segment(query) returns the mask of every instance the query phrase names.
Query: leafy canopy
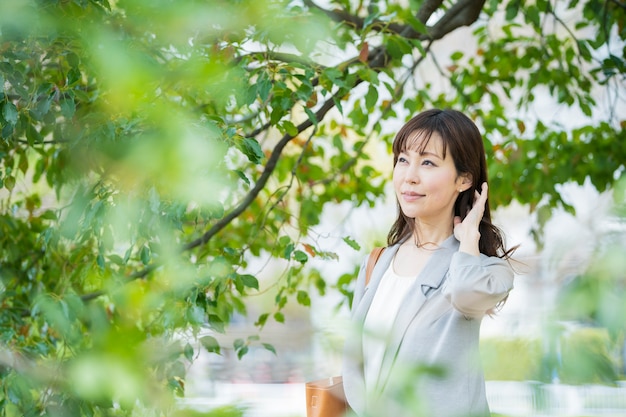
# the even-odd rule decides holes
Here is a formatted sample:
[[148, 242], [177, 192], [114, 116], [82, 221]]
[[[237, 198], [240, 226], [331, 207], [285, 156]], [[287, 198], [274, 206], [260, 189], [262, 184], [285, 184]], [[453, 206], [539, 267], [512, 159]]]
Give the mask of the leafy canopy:
[[[619, 113], [626, 76], [624, 6], [619, 1], [410, 1], [408, 7], [389, 0], [368, 1], [192, 0], [18, 0], [0, 3], [0, 383], [1, 415], [124, 415], [167, 412], [175, 406], [174, 397], [183, 394], [186, 367], [200, 347], [219, 354], [223, 346], [201, 329], [223, 332], [233, 314], [246, 314], [245, 296], [260, 292], [259, 279], [246, 271], [251, 257], [283, 259], [285, 269], [275, 281], [275, 304], [255, 320], [261, 329], [268, 320], [285, 321], [284, 308], [290, 300], [309, 306], [311, 283], [322, 295], [336, 279], [303, 269], [312, 258], [333, 260], [337, 257], [314, 232], [326, 207], [340, 202], [373, 206], [383, 195], [386, 178], [370, 159], [394, 138], [388, 127], [428, 107], [453, 107], [468, 113], [484, 131], [490, 164], [492, 204], [505, 205], [515, 199], [537, 210], [565, 205], [555, 185], [589, 178], [599, 190], [607, 190], [623, 172], [626, 149], [623, 113]], [[580, 116], [572, 128], [532, 114], [537, 98], [549, 97], [554, 107]], [[468, 25], [477, 45], [442, 57], [438, 40]], [[254, 335], [231, 346], [241, 356], [262, 338]], [[446, 82], [439, 88], [419, 73], [426, 64]], [[352, 273], [339, 277], [337, 286], [349, 301]], [[359, 251], [361, 245], [346, 235], [343, 242]], [[597, 91], [605, 92], [608, 103], [598, 103]]]

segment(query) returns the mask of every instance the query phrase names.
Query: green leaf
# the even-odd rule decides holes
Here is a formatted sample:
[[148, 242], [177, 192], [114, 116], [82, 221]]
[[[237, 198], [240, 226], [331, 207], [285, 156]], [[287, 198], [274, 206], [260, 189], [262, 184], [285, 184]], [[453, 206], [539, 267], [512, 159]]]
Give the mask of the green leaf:
[[19, 160], [18, 167], [22, 174], [26, 174], [28, 170], [29, 166], [29, 162], [28, 157], [26, 153], [21, 153], [20, 156]]
[[387, 51], [389, 52], [390, 56], [396, 59], [400, 59], [405, 55], [409, 54], [413, 51], [411, 45], [408, 40], [400, 36], [394, 36], [389, 36], [386, 42]]
[[378, 19], [380, 18], [380, 13], [368, 13], [363, 22], [363, 27], [364, 29], [367, 28], [367, 27]]
[[539, 11], [536, 6], [528, 6], [526, 9], [526, 20], [531, 23], [532, 23], [534, 27], [538, 27], [540, 26], [540, 22]]
[[307, 307], [311, 305], [311, 301], [308, 293], [305, 291], [300, 290], [297, 294], [297, 299], [298, 303], [302, 305]]
[[216, 338], [212, 336], [207, 335], [202, 337], [199, 340], [202, 346], [209, 352], [214, 353], [221, 354], [220, 350], [220, 346], [219, 343]]
[[453, 61], [457, 61], [461, 59], [464, 55], [463, 52], [459, 51], [457, 51], [452, 54], [451, 53], [450, 59]]
[[279, 312], [275, 312], [273, 316], [275, 321], [280, 323], [284, 323], [285, 322], [285, 318], [283, 314], [284, 313]]
[[308, 255], [304, 252], [300, 250], [296, 250], [294, 253], [294, 259], [299, 262], [304, 264], [305, 263], [308, 261]]
[[216, 331], [220, 333], [224, 333], [225, 331], [225, 324], [223, 320], [218, 316], [214, 314], [209, 314], [208, 317], [208, 323], [211, 328]]
[[252, 275], [246, 274], [244, 275], [240, 275], [241, 278], [243, 283], [246, 287], [252, 288], [258, 290], [259, 288], [259, 283], [257, 278]]
[[40, 217], [41, 219], [57, 221], [57, 216], [55, 212], [51, 210], [47, 210], [43, 213], [42, 213]]
[[262, 150], [260, 145], [256, 139], [252, 138], [244, 138], [241, 142], [240, 149], [248, 158], [252, 163], [256, 164], [260, 164], [264, 158], [264, 154]]
[[25, 129], [26, 138], [27, 138], [29, 145], [33, 145], [37, 143], [41, 143], [43, 140], [40, 133], [38, 131], [32, 124], [28, 123]]
[[407, 21], [416, 32], [423, 34], [428, 34], [428, 30], [427, 26], [420, 21], [414, 17], [413, 12], [412, 14], [411, 12], [406, 14], [406, 19]]
[[356, 241], [351, 238], [347, 236], [343, 238], [343, 241], [355, 250], [359, 251], [361, 249], [360, 245]]
[[264, 71], [259, 76], [259, 78], [256, 84], [257, 92], [262, 102], [266, 102], [269, 98], [269, 94], [272, 88], [272, 84], [268, 76]]
[[233, 346], [235, 350], [238, 350], [245, 346], [245, 342], [243, 339], [239, 338], [238, 338], [233, 341]]
[[143, 245], [141, 249], [139, 254], [141, 262], [145, 265], [149, 264], [151, 260], [151, 253], [150, 249], [147, 245]]
[[16, 181], [15, 177], [11, 176], [5, 176], [3, 179], [4, 186], [8, 191], [12, 191], [15, 187], [16, 183]]
[[275, 355], [277, 356], [277, 354], [276, 350], [272, 344], [266, 343], [262, 343], [263, 347], [267, 350], [271, 352]]
[[76, 105], [73, 99], [69, 98], [60, 101], [60, 105], [61, 111], [62, 114], [65, 118], [70, 119], [74, 116], [76, 109]]
[[343, 106], [341, 101], [342, 100], [336, 97], [333, 97], [333, 101], [338, 111], [343, 115]]
[[318, 123], [317, 117], [309, 108], [305, 107], [304, 106], [304, 110], [308, 117], [311, 122], [315, 125], [319, 124]]
[[2, 115], [5, 121], [10, 124], [14, 126], [17, 122], [18, 118], [18, 111], [16, 106], [12, 103], [8, 101], [7, 101], [3, 104], [2, 111]]
[[248, 185], [250, 185], [250, 181], [243, 171], [239, 170], [234, 170], [235, 173]]
[[517, 15], [519, 11], [519, 6], [520, 2], [517, 0], [510, 0], [506, 7], [506, 12], [505, 19], [508, 21], [512, 21]]
[[123, 266], [124, 264], [124, 259], [118, 255], [116, 254], [112, 254], [108, 256], [108, 259], [113, 263], [119, 266]]
[[269, 315], [268, 313], [264, 313], [260, 315], [255, 323], [255, 326], [262, 327], [264, 326], [267, 321], [268, 317], [269, 319]]
[[193, 346], [192, 348], [191, 344], [187, 343], [184, 348], [183, 353], [186, 359], [191, 362], [192, 360], [193, 362], [194, 351]]
[[298, 129], [292, 122], [288, 121], [283, 121], [282, 124], [283, 129], [287, 132], [286, 133], [290, 135], [295, 137], [298, 133]]
[[291, 257], [291, 255], [295, 248], [295, 246], [293, 243], [289, 243], [285, 248], [283, 255], [283, 258], [286, 259], [290, 259]]
[[1, 134], [3, 139], [7, 139], [8, 138], [13, 134], [14, 130], [13, 125], [12, 125], [8, 123], [4, 126], [3, 126]]
[[377, 103], [378, 99], [378, 92], [376, 88], [372, 85], [370, 85], [370, 86], [367, 93], [365, 97], [366, 107], [368, 110], [373, 111]]
[[243, 346], [241, 349], [237, 350], [237, 356], [240, 361], [248, 352], [249, 350], [249, 347], [247, 346]]
[[[344, 73], [336, 67], [330, 67], [325, 69], [321, 77], [321, 81], [327, 90], [331, 91], [333, 86], [348, 88], [349, 87], [346, 83]], [[326, 78], [328, 81], [324, 81]]]
[[76, 68], [73, 68], [68, 71], [67, 80], [67, 86], [71, 86], [73, 85], [81, 79], [81, 74], [80, 70]]

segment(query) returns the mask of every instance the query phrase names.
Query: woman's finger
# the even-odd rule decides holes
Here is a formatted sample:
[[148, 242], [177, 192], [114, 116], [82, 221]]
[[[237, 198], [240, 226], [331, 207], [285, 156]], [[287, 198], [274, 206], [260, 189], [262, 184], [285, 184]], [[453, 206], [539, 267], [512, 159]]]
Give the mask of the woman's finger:
[[473, 206], [471, 210], [476, 216], [476, 221], [480, 221], [484, 212], [487, 200], [488, 188], [487, 184], [483, 183], [481, 187], [481, 194], [476, 189], [475, 193]]

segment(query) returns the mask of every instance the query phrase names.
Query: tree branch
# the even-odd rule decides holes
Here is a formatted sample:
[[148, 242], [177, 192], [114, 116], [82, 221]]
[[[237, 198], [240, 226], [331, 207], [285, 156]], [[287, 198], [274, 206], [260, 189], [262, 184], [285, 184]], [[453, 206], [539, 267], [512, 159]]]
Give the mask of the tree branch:
[[[310, 134], [304, 145], [302, 146], [302, 150], [298, 158], [291, 171], [291, 175], [290, 179], [289, 184], [281, 188], [284, 188], [281, 193], [277, 197], [275, 201], [265, 210], [265, 214], [262, 221], [259, 223], [261, 228], [263, 228], [270, 213], [281, 203], [288, 192], [292, 187], [294, 182], [297, 177], [297, 169], [301, 164], [307, 149], [316, 133], [317, 133], [317, 126], [315, 126], [313, 130]], [[282, 223], [286, 222], [286, 218]], [[278, 189], [276, 193], [278, 195]]]
[[[158, 268], [161, 264], [155, 263], [145, 267], [145, 268], [132, 274], [128, 277], [124, 283], [128, 283], [138, 279], [144, 278], [151, 272]], [[101, 296], [107, 293], [104, 291], [100, 290], [85, 294], [80, 296], [80, 299], [84, 302], [88, 302], [100, 297]]]
[[429, 31], [430, 38], [433, 40], [441, 39], [445, 35], [462, 26], [468, 26], [472, 24], [477, 20], [486, 0], [458, 0], [446, 13]]
[[[372, 29], [380, 31], [386, 30], [394, 32], [410, 39], [429, 40], [437, 40], [461, 26], [469, 26], [477, 20], [486, 0], [458, 0], [434, 26], [428, 28], [428, 34], [419, 33], [410, 26], [394, 23], [375, 21], [370, 24]], [[327, 10], [317, 5], [311, 0], [304, 0], [304, 4], [310, 7], [320, 11], [334, 21], [345, 23], [358, 28], [364, 28], [365, 19], [345, 12], [340, 10]], [[427, 0], [420, 8], [415, 16], [421, 23], [425, 24], [432, 15], [442, 4], [443, 0]]]
[[[253, 188], [239, 205], [216, 223], [206, 232], [199, 238], [183, 246], [183, 250], [189, 250], [205, 244], [221, 230], [225, 227], [233, 220], [243, 213], [247, 207], [251, 204], [265, 186], [276, 166], [284, 148], [296, 135], [285, 134], [274, 148], [270, 156], [263, 172]], [[335, 101], [336, 97], [333, 97], [324, 103], [322, 107], [314, 114], [318, 121], [323, 119], [327, 112], [335, 106]], [[313, 122], [308, 119], [298, 126], [298, 133], [302, 132], [312, 126]]]
[[324, 68], [326, 67], [309, 59], [303, 56], [294, 54], [281, 52], [271, 51], [257, 51], [238, 56], [235, 60], [235, 62], [240, 62], [243, 58], [248, 57], [254, 57], [258, 55], [264, 56], [267, 60], [272, 61], [279, 61], [285, 63], [295, 62], [307, 66], [320, 68]]
[[418, 11], [416, 16], [417, 20], [425, 24], [431, 16], [442, 4], [444, 0], [429, 0], [424, 2]]
[[626, 10], [626, 3], [615, 0], [610, 0], [610, 2], [623, 9]]
[[[344, 23], [354, 27], [363, 29], [365, 25], [365, 19], [351, 14], [339, 9], [332, 10], [328, 10], [316, 4], [311, 0], [304, 0], [303, 3], [310, 8], [318, 10], [332, 20], [339, 23]], [[397, 23], [392, 23], [375, 20], [369, 24], [371, 28], [378, 31], [387, 30], [394, 32], [399, 33], [403, 30], [405, 26]]]
[[[545, 12], [551, 14], [555, 20], [557, 22], [567, 31], [570, 36], [574, 41], [578, 52], [577, 58], [579, 66], [583, 66], [581, 58], [582, 55], [578, 39], [572, 31], [563, 20], [559, 17], [550, 3], [548, 1], [547, 5], [547, 9], [549, 9]], [[542, 36], [543, 38], [543, 33]]]

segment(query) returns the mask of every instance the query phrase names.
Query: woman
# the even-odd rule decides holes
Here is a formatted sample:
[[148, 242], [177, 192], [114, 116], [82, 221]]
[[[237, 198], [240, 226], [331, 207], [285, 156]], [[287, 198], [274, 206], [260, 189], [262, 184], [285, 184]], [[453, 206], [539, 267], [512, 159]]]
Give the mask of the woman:
[[357, 415], [386, 417], [417, 416], [458, 417], [489, 416], [484, 379], [478, 356], [479, 332], [482, 318], [504, 301], [513, 287], [513, 272], [507, 260], [511, 251], [505, 249], [501, 233], [491, 222], [487, 196], [487, 169], [482, 138], [475, 124], [459, 111], [435, 109], [421, 113], [409, 121], [398, 133], [393, 144], [394, 161], [393, 184], [399, 208], [399, 214], [388, 235], [388, 246], [376, 264], [369, 282], [365, 287], [365, 261], [358, 276], [352, 308], [352, 320], [361, 331], [347, 338], [343, 374], [344, 388], [348, 402]]

